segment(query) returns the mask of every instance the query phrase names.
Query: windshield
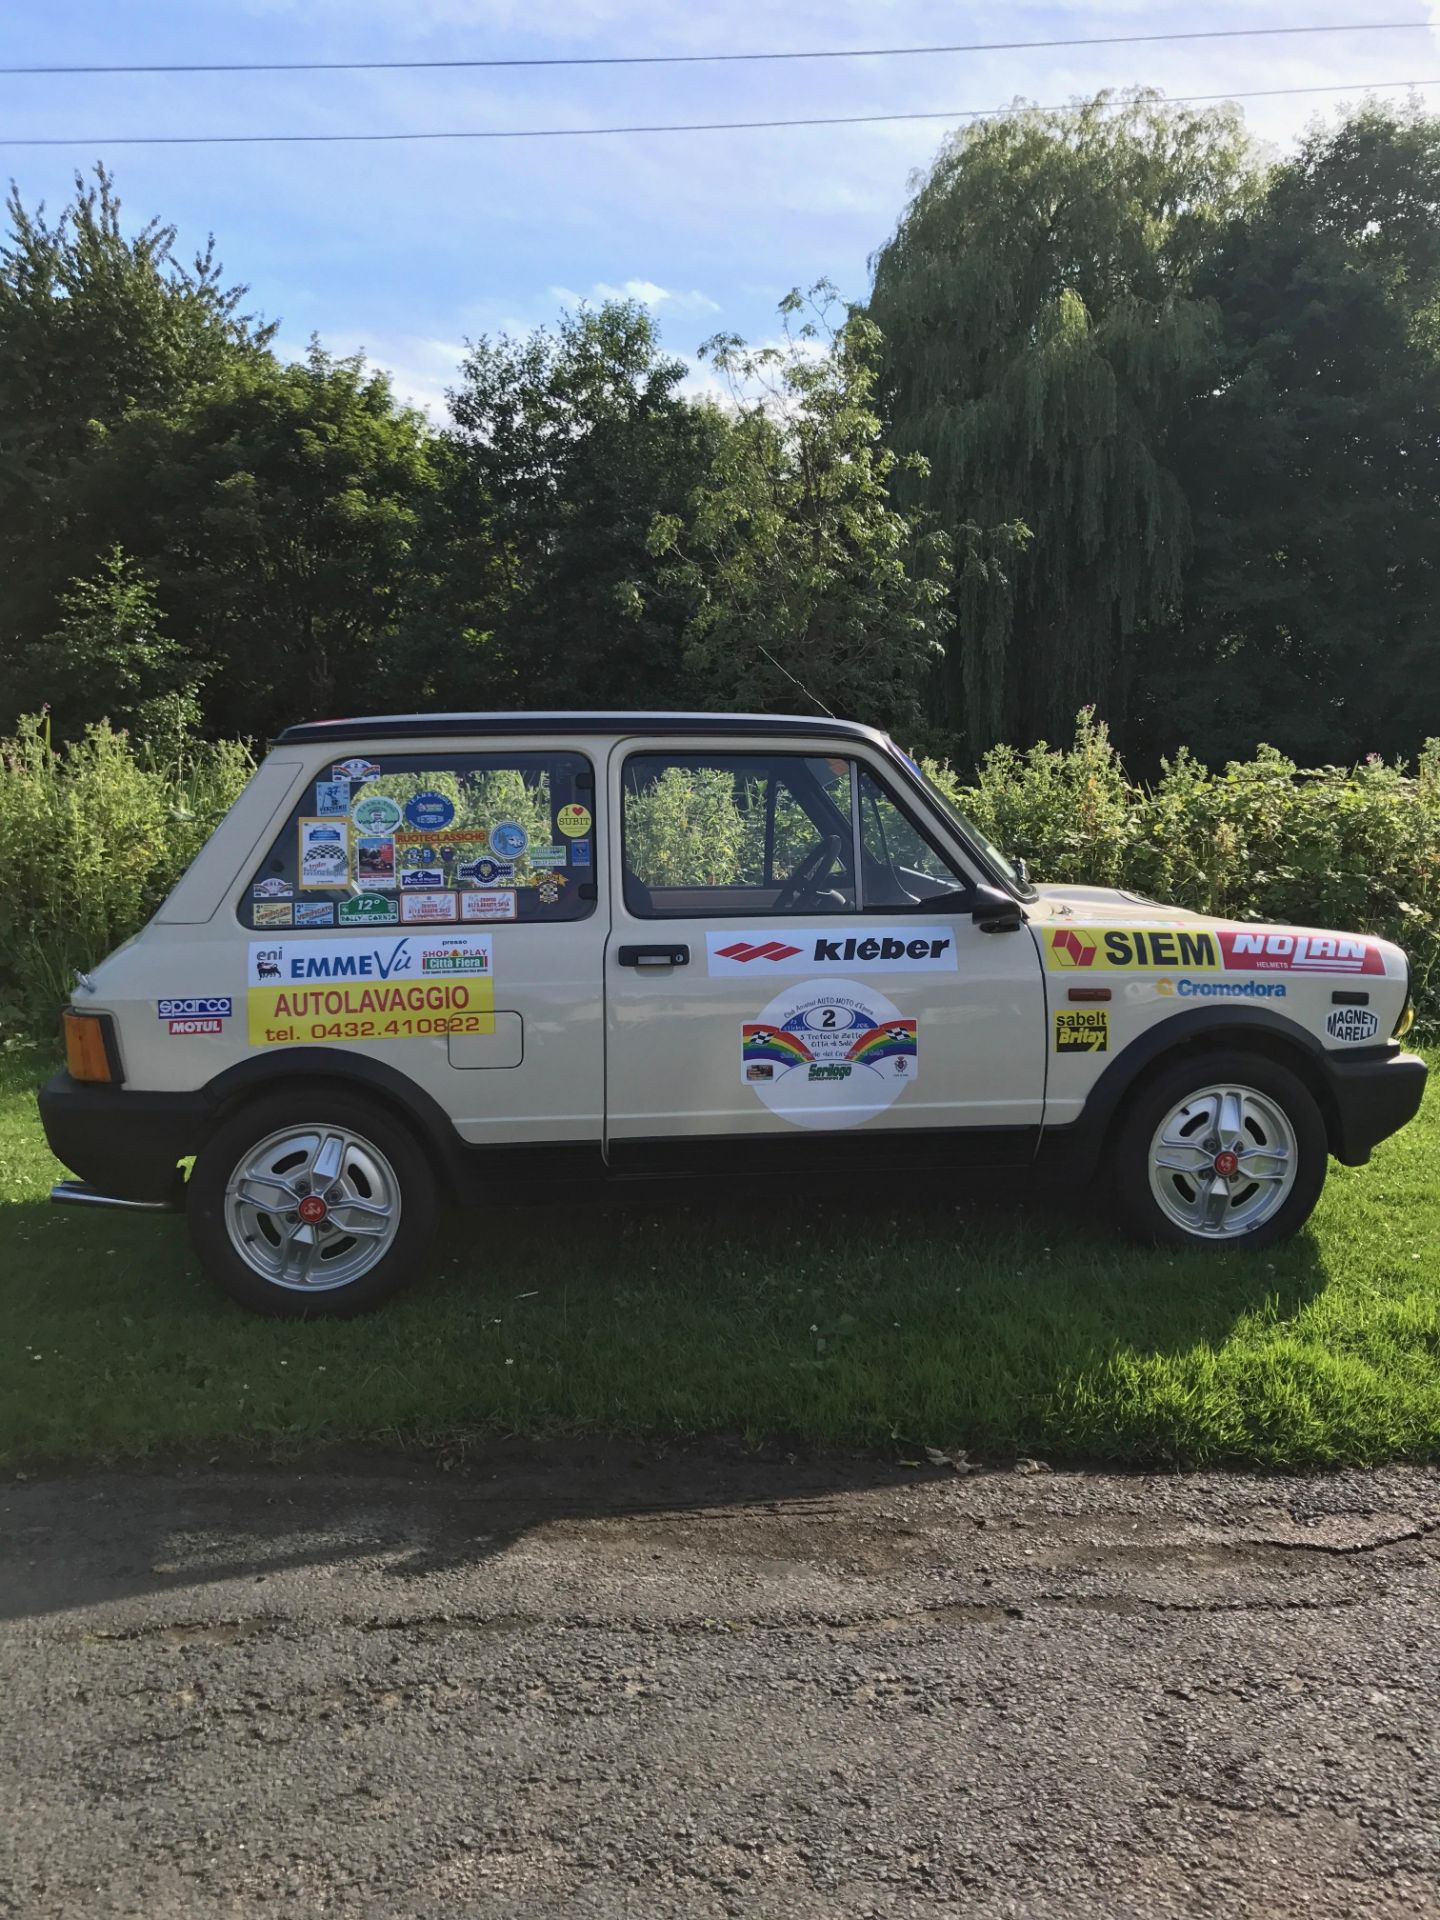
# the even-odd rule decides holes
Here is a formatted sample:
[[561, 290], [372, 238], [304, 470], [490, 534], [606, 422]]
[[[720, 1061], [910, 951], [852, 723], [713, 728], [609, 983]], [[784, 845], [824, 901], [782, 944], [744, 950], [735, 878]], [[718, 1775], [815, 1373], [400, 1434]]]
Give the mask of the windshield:
[[943, 817], [949, 821], [966, 841], [980, 850], [1001, 874], [1019, 896], [1033, 898], [1034, 888], [1009, 857], [992, 841], [958, 808], [910, 755], [891, 741], [892, 749], [920, 783]]

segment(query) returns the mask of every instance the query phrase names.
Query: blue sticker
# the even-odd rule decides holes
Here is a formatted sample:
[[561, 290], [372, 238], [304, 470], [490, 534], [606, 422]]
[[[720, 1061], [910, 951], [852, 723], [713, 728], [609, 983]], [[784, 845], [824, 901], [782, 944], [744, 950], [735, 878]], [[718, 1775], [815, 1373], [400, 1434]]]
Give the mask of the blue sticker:
[[590, 843], [585, 840], [578, 840], [572, 843], [570, 854], [570, 863], [577, 867], [588, 867], [591, 863]]
[[406, 819], [412, 827], [425, 832], [438, 832], [450, 824], [456, 815], [453, 802], [444, 795], [430, 790], [413, 795], [407, 802], [404, 810]]
[[439, 869], [421, 867], [404, 871], [401, 875], [401, 887], [406, 890], [421, 889], [433, 889], [442, 887], [444, 876]]
[[491, 851], [503, 860], [516, 861], [524, 854], [529, 844], [529, 834], [519, 823], [512, 821], [503, 821], [496, 824], [491, 830], [488, 837]]
[[315, 814], [321, 816], [343, 816], [348, 814], [351, 800], [351, 782], [347, 779], [333, 779], [328, 781], [318, 780], [315, 785]]
[[515, 871], [513, 862], [495, 860], [483, 855], [472, 862], [460, 865], [457, 870], [460, 876], [486, 886], [493, 885], [497, 882], [513, 879]]
[[334, 903], [328, 902], [298, 902], [295, 908], [294, 926], [298, 927], [305, 926], [330, 926], [334, 924]]
[[157, 1016], [162, 1019], [173, 1019], [203, 1017], [223, 1019], [232, 1016], [232, 1000], [228, 997], [178, 997], [157, 1000]]

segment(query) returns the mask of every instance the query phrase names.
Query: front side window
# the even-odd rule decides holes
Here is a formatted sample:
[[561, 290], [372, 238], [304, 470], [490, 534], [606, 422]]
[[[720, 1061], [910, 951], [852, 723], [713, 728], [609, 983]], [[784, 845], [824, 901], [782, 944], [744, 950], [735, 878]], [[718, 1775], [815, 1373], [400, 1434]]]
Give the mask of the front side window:
[[627, 908], [639, 917], [738, 915], [824, 915], [938, 904], [969, 886], [870, 772], [844, 756], [757, 754], [636, 754], [627, 759], [623, 777], [624, 886]]
[[252, 877], [238, 908], [243, 925], [259, 930], [576, 919], [594, 910], [594, 777], [589, 762], [577, 754], [540, 751], [534, 753], [347, 756], [318, 771]]

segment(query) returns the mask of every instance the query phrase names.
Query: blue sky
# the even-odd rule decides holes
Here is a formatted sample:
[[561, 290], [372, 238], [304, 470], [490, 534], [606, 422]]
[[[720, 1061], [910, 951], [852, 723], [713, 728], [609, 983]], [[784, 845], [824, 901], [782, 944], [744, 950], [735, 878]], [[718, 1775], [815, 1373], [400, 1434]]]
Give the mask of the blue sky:
[[[895, 225], [911, 173], [935, 152], [945, 123], [465, 145], [130, 149], [105, 146], [118, 134], [531, 126], [991, 107], [1020, 95], [1050, 105], [1104, 85], [1153, 84], [1174, 95], [1266, 87], [1344, 85], [1352, 97], [1400, 79], [1440, 77], [1440, 47], [1425, 0], [1219, 0], [1203, 10], [1177, 0], [989, 0], [792, 0], [784, 7], [645, 0], [192, 0], [8, 0], [0, 15], [0, 62], [388, 58], [730, 51], [1029, 38], [1324, 21], [1415, 21], [1416, 32], [760, 66], [445, 73], [140, 77], [0, 77], [0, 135], [81, 135], [73, 149], [0, 149], [26, 200], [65, 201], [74, 169], [102, 156], [114, 166], [129, 217], [163, 214], [190, 242], [213, 230], [230, 276], [250, 283], [254, 307], [281, 321], [281, 346], [298, 353], [314, 331], [335, 351], [361, 351], [391, 370], [398, 390], [439, 412], [465, 338], [544, 323], [566, 302], [627, 288], [655, 307], [668, 345], [687, 358], [717, 328], [773, 336], [775, 304], [788, 287], [828, 274], [849, 295], [865, 292], [867, 257]], [[1342, 96], [1252, 102], [1246, 114], [1260, 138], [1280, 147]]]

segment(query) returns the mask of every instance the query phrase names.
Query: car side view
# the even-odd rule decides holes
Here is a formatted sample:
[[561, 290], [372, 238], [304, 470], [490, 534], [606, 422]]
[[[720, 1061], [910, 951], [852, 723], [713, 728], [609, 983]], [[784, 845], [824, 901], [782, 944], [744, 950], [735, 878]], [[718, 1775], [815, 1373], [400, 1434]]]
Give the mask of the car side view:
[[856, 723], [779, 716], [562, 712], [375, 717], [289, 727], [150, 924], [83, 978], [64, 1017], [67, 1065], [39, 1094], [51, 1148], [78, 1177], [52, 1190], [62, 1203], [184, 1212], [201, 1262], [244, 1305], [273, 1314], [342, 1314], [372, 1306], [422, 1267], [439, 1206], [581, 1191], [587, 1183], [694, 1176], [941, 1180], [1003, 1167], [1110, 1183], [1120, 1219], [1137, 1236], [1181, 1247], [1262, 1248], [1298, 1230], [1322, 1193], [1329, 1155], [1354, 1166], [1417, 1112], [1427, 1068], [1398, 1044], [1411, 1022], [1408, 961], [1398, 946], [1363, 934], [1220, 921], [1102, 888], [1039, 886], [970, 824], [887, 736]]

